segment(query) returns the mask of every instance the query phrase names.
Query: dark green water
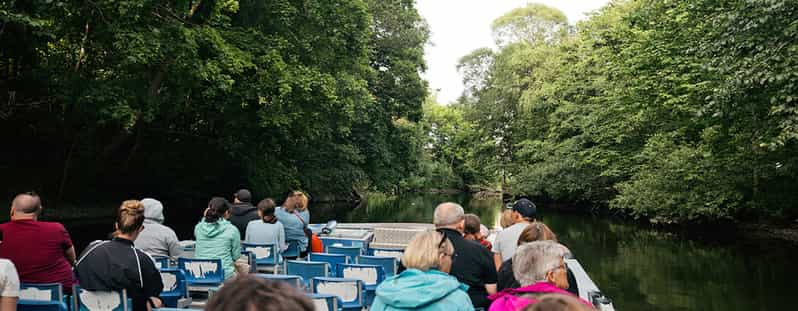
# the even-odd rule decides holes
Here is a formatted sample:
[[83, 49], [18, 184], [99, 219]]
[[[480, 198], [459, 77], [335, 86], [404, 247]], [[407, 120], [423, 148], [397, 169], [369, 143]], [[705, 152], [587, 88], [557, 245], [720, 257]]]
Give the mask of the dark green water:
[[[556, 213], [539, 205], [541, 220], [552, 228], [561, 242], [570, 248], [602, 291], [612, 299], [617, 310], [794, 310], [794, 291], [797, 287], [798, 267], [790, 262], [798, 257], [798, 246], [777, 241], [744, 239], [744, 233], [715, 234], [712, 238], [694, 238], [655, 230], [603, 217]], [[395, 198], [376, 196], [369, 198], [367, 204], [353, 210], [345, 206], [311, 206], [312, 222], [316, 223], [336, 219], [340, 222], [431, 222], [434, 208], [439, 202], [450, 201], [461, 203], [467, 211], [479, 215], [483, 223], [492, 228], [497, 225], [501, 204], [500, 200], [472, 200], [467, 196], [414, 195]], [[93, 239], [103, 238], [112, 228], [112, 223], [66, 225], [79, 249]], [[199, 218], [202, 208], [194, 215], [182, 211], [172, 216], [167, 208], [167, 224], [174, 228], [181, 239], [190, 239], [194, 225]]]

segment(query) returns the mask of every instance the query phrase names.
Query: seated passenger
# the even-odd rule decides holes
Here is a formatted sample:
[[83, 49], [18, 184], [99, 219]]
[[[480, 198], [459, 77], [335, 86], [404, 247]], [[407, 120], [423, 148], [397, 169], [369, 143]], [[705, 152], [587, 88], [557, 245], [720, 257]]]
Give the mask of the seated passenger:
[[585, 311], [592, 310], [584, 305], [576, 298], [560, 294], [548, 294], [540, 297], [537, 303], [528, 305], [527, 307], [522, 310], [526, 311]]
[[0, 258], [5, 258], [13, 262], [19, 275], [20, 281], [24, 283], [62, 283], [65, 293], [70, 293], [74, 282], [72, 268], [76, 259], [76, 254], [68, 232], [62, 224], [55, 222], [47, 222], [38, 220], [43, 208], [40, 197], [36, 194], [31, 192], [17, 195], [12, 202], [10, 214], [11, 220], [0, 225], [0, 232], [4, 237], [3, 243], [0, 243]]
[[482, 229], [483, 225], [481, 225], [480, 220], [478, 216], [474, 214], [466, 214], [464, 220], [465, 218], [464, 227], [464, 239], [476, 241], [490, 251], [492, 247], [491, 243], [484, 238], [486, 237], [483, 233]]
[[245, 242], [259, 244], [274, 244], [277, 250], [282, 251], [286, 249], [285, 234], [283, 225], [279, 222], [275, 216], [275, 204], [272, 199], [268, 198], [259, 202], [257, 207], [260, 219], [250, 221], [246, 228]]
[[494, 263], [498, 269], [502, 262], [512, 258], [517, 246], [517, 240], [521, 233], [527, 225], [536, 221], [536, 205], [526, 198], [521, 198], [511, 205], [513, 224], [498, 233], [495, 238], [493, 247], [494, 259]]
[[245, 239], [244, 233], [249, 222], [258, 219], [257, 208], [250, 203], [252, 197], [250, 191], [246, 189], [239, 189], [233, 196], [233, 204], [231, 204], [230, 211], [231, 215], [229, 220], [239, 231], [241, 235], [240, 239], [243, 240]]
[[221, 288], [208, 302], [204, 309], [208, 311], [227, 311], [250, 310], [289, 311], [315, 311], [313, 303], [308, 298], [305, 293], [301, 292], [287, 283], [276, 281], [266, 280], [262, 278], [250, 275], [243, 275], [226, 282]]
[[488, 295], [496, 293], [496, 270], [490, 252], [485, 248], [476, 242], [465, 240], [462, 235], [464, 224], [464, 212], [461, 205], [450, 202], [438, 204], [434, 212], [433, 220], [436, 227], [453, 244], [456, 255], [453, 259], [451, 275], [455, 277], [461, 282], [469, 286], [468, 293], [474, 308], [486, 308], [491, 304]]
[[134, 247], [134, 241], [143, 230], [144, 214], [144, 208], [138, 200], [129, 200], [122, 203], [118, 211], [115, 226], [117, 230], [117, 234], [112, 240], [95, 243], [82, 254], [75, 267], [81, 287], [88, 290], [105, 291], [117, 291], [125, 289], [132, 301], [133, 311], [145, 311], [151, 308], [160, 308], [162, 303], [158, 297], [163, 289], [160, 273], [151, 257], [144, 252]]
[[153, 256], [161, 256], [175, 259], [182, 254], [182, 246], [180, 246], [179, 241], [174, 230], [162, 224], [164, 221], [163, 206], [160, 201], [150, 198], [146, 198], [140, 201], [144, 207], [144, 229], [135, 241], [135, 246]]
[[[540, 222], [536, 222], [527, 226], [521, 233], [518, 239], [517, 246], [534, 241], [545, 241], [543, 240], [557, 241], [556, 235], [544, 224]], [[518, 288], [520, 285], [513, 275], [513, 271], [512, 258], [503, 262], [497, 274], [498, 278], [497, 288], [498, 292], [508, 288]]]
[[[286, 199], [281, 207], [276, 208], [275, 214], [279, 222], [284, 226], [286, 243], [292, 243], [297, 245], [300, 251], [300, 257], [304, 258], [306, 256], [309, 243], [305, 230], [307, 223], [306, 217], [299, 212], [299, 209], [302, 205], [304, 194], [298, 191], [293, 191]], [[289, 259], [294, 259], [297, 257], [285, 257]], [[307, 215], [309, 221], [309, 212]]]
[[207, 259], [221, 259], [226, 279], [235, 275], [235, 261], [241, 256], [240, 241], [240, 235], [237, 228], [226, 219], [230, 217], [228, 201], [220, 197], [215, 197], [210, 200], [203, 219], [195, 226], [194, 234], [196, 240], [194, 258]]
[[401, 261], [407, 269], [401, 273], [385, 280], [376, 288], [376, 297], [370, 309], [374, 311], [393, 310], [475, 310], [466, 292], [467, 286], [461, 283], [454, 277], [447, 274], [451, 271], [454, 248], [452, 243], [443, 235], [435, 231], [427, 231], [416, 234], [408, 244]]
[[[522, 310], [525, 306], [538, 302], [541, 295], [554, 293], [577, 297], [566, 290], [569, 286], [563, 255], [568, 252], [566, 248], [560, 244], [552, 241], [535, 241], [519, 246], [513, 258], [513, 269], [515, 277], [522, 287], [514, 289], [506, 289], [490, 297], [493, 301], [488, 311]], [[579, 298], [581, 303], [592, 309], [591, 304]]]
[[20, 289], [20, 283], [17, 272], [13, 263], [6, 259], [0, 259], [0, 310], [7, 311], [5, 310], [12, 311], [16, 310], [16, 307]]

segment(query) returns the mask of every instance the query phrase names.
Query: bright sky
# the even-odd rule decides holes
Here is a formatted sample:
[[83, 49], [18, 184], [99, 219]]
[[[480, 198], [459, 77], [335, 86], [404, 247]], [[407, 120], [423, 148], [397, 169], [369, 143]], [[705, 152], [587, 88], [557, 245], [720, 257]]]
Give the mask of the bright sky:
[[490, 47], [496, 49], [491, 34], [490, 25], [494, 19], [515, 8], [524, 6], [530, 2], [536, 2], [557, 8], [565, 13], [570, 23], [574, 24], [578, 21], [584, 19], [586, 14], [605, 5], [610, 0], [538, 0], [534, 1], [524, 0], [417, 0], [417, 7], [420, 13], [428, 22], [431, 32], [431, 42], [425, 49], [425, 59], [429, 68], [423, 77], [429, 82], [432, 91], [438, 91], [438, 102], [444, 104], [454, 102], [463, 90], [462, 77], [457, 73], [456, 65], [459, 58], [480, 47]]

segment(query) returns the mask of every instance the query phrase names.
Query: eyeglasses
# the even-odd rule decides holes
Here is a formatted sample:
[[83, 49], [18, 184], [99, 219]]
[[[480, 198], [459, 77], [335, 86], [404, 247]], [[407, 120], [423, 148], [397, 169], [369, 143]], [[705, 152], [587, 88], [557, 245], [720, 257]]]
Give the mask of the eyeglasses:
[[[448, 239], [445, 233], [440, 229], [439, 229], [435, 231], [441, 234], [442, 237], [439, 243], [438, 244], [438, 249], [440, 249], [444, 248], [445, 244], [445, 243], [447, 240]], [[458, 255], [454, 252], [453, 252], [450, 254], [449, 254], [444, 251], [441, 251], [442, 255], [447, 256], [451, 256], [449, 257], [454, 258]]]

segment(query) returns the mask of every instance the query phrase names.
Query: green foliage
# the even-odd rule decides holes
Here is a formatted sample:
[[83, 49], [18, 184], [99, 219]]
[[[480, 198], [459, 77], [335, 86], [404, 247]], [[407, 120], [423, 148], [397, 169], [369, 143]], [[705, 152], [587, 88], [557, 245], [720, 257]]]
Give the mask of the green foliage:
[[398, 120], [419, 121], [427, 84], [420, 78], [428, 30], [411, 1], [292, 1], [194, 1], [93, 1], [85, 3], [54, 1], [13, 1], [0, 3], [0, 64], [15, 64], [0, 77], [0, 95], [15, 92], [13, 111], [3, 115], [2, 136], [19, 150], [47, 150], [40, 155], [2, 154], [3, 162], [16, 163], [15, 175], [27, 175], [26, 168], [34, 167], [35, 180], [14, 182], [16, 187], [37, 188], [56, 201], [77, 199], [98, 189], [129, 194], [143, 194], [202, 201], [209, 195], [243, 186], [251, 187], [258, 196], [276, 195], [295, 186], [319, 193], [347, 193], [363, 183], [379, 190], [389, 189], [417, 167], [413, 161], [419, 149], [414, 129], [396, 125]]
[[476, 51], [461, 60], [467, 89], [460, 100], [467, 119], [477, 125], [476, 140], [485, 142], [484, 153], [477, 152], [469, 161], [503, 169], [502, 180], [508, 190], [560, 200], [605, 205], [637, 217], [673, 222], [734, 219], [748, 215], [759, 216], [796, 217], [795, 192], [787, 189], [796, 182], [795, 95], [797, 64], [795, 60], [798, 9], [788, 1], [719, 2], [708, 0], [680, 1], [616, 0], [577, 26], [576, 31], [554, 39], [538, 26], [542, 20], [563, 23], [550, 8], [517, 9], [494, 22], [494, 30], [509, 27], [516, 38], [536, 38], [504, 40], [498, 52]]

